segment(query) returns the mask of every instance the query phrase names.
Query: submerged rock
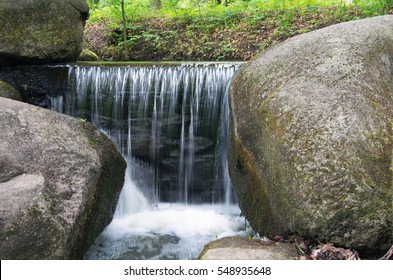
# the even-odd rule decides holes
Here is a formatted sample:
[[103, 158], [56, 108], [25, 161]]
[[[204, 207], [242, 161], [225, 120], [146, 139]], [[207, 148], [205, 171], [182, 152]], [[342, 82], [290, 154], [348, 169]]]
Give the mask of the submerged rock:
[[89, 14], [89, 8], [85, 0], [2, 0], [0, 3], [0, 62], [11, 59], [31, 63], [65, 62], [70, 61], [75, 61], [78, 57], [82, 49], [83, 33], [84, 24]]
[[392, 185], [393, 109], [393, 16], [385, 16], [339, 24], [292, 38], [268, 50], [241, 68], [233, 78], [230, 91], [231, 107], [231, 128], [229, 150], [229, 168], [234, 187], [242, 210], [254, 229], [263, 235], [268, 236], [290, 232], [364, 252], [386, 250], [392, 245], [393, 231]]
[[92, 125], [83, 121], [51, 111], [0, 97], [0, 259], [78, 259], [83, 258], [87, 250], [111, 219], [124, 181], [125, 161], [112, 142]]
[[207, 244], [197, 259], [204, 260], [292, 260], [298, 258], [298, 255], [295, 247], [293, 244], [276, 242], [266, 242], [247, 238], [235, 237], [226, 237]]

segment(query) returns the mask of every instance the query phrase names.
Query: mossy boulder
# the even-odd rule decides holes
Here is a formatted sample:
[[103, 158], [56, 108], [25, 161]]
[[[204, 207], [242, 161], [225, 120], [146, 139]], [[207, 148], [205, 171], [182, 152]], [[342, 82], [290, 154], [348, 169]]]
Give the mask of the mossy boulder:
[[392, 177], [393, 117], [393, 16], [383, 16], [340, 24], [295, 37], [271, 48], [243, 66], [234, 76], [230, 87], [231, 128], [228, 154], [230, 174], [240, 206], [253, 228], [261, 234], [268, 236], [290, 232], [366, 252], [387, 250], [392, 245], [393, 231]]
[[82, 259], [90, 246], [112, 218], [123, 183], [126, 164], [122, 156], [112, 142], [94, 126], [84, 121], [31, 105], [0, 97], [0, 259]]
[[83, 49], [79, 56], [77, 60], [80, 61], [98, 61], [100, 60], [98, 56], [94, 52], [87, 49]]
[[0, 2], [0, 61], [15, 60], [31, 63], [66, 62], [71, 61], [75, 61], [78, 57], [82, 49], [84, 24], [89, 14], [89, 9], [86, 0], [4, 0]]
[[0, 97], [7, 98], [19, 101], [22, 101], [21, 97], [18, 91], [11, 85], [5, 82], [0, 80]]

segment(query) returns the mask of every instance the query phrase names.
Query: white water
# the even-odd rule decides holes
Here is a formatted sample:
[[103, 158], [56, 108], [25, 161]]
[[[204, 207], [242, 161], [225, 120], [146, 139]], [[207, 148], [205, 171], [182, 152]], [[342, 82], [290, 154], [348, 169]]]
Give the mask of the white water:
[[[86, 257], [92, 259], [195, 259], [207, 243], [226, 236], [244, 236], [248, 234], [244, 218], [240, 217], [239, 208], [234, 205], [216, 204], [194, 205], [177, 203], [173, 204], [167, 203], [154, 203], [146, 199], [131, 179], [128, 172], [126, 172], [125, 182], [113, 220], [105, 229], [90, 249]], [[225, 209], [225, 214], [221, 211]]]
[[114, 216], [114, 219], [120, 220], [130, 215], [135, 213], [148, 211], [153, 209], [153, 203], [148, 201], [132, 180], [131, 175], [130, 169], [131, 167], [131, 163], [127, 162], [127, 168], [125, 174], [125, 181], [119, 199]]
[[[137, 260], [148, 259], [195, 259], [207, 243], [228, 236], [246, 236], [250, 233], [244, 218], [240, 216], [240, 209], [234, 204], [229, 205], [225, 203], [219, 204], [204, 204], [200, 205], [179, 203], [156, 203], [145, 198], [142, 193], [131, 179], [129, 170], [126, 170], [125, 183], [121, 193], [113, 220], [105, 229], [88, 252], [87, 259], [133, 259]], [[130, 168], [130, 162], [127, 167]]]
[[89, 251], [87, 257], [89, 259], [195, 259], [202, 250], [204, 245], [221, 237], [239, 235], [243, 236], [247, 235], [244, 219], [239, 216], [238, 209], [234, 206], [232, 215], [226, 214], [220, 214], [218, 207], [210, 205], [192, 205], [178, 204], [158, 203], [157, 205], [149, 207], [150, 209], [128, 214], [121, 217], [115, 217], [96, 241], [94, 245]]
[[220, 65], [216, 66], [199, 65], [195, 66], [160, 67], [70, 67], [70, 96], [51, 98], [52, 109], [81, 117], [85, 117], [103, 130], [115, 143], [126, 159], [127, 167], [124, 186], [122, 190], [113, 220], [98, 238], [87, 254], [87, 259], [195, 259], [206, 243], [225, 236], [247, 235], [244, 217], [240, 218], [240, 211], [232, 197], [231, 183], [229, 179], [226, 146], [226, 137], [229, 123], [228, 88], [230, 79], [238, 66], [232, 65]]

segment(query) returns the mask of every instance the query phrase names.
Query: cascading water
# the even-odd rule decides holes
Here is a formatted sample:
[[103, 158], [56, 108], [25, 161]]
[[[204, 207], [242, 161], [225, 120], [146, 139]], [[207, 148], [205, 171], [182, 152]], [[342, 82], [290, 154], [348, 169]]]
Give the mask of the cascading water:
[[117, 207], [113, 221], [98, 238], [87, 254], [87, 258], [94, 259], [194, 259], [206, 243], [223, 236], [244, 234], [244, 220], [239, 217], [239, 210], [234, 202], [228, 171], [226, 148], [229, 115], [228, 96], [228, 85], [239, 64], [185, 64], [176, 66], [91, 67], [69, 66], [69, 79], [67, 95], [51, 97], [50, 103], [52, 109], [90, 121], [100, 128], [112, 139], [124, 156], [128, 164], [124, 185]]

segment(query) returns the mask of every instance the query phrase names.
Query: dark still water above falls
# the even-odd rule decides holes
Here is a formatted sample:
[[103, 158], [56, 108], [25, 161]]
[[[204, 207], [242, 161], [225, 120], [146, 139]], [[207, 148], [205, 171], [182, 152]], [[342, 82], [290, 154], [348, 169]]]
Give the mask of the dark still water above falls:
[[97, 240], [86, 257], [92, 259], [195, 259], [205, 243], [223, 236], [245, 234], [244, 219], [239, 218], [239, 210], [235, 203], [228, 172], [226, 146], [229, 121], [228, 90], [229, 82], [240, 64], [185, 64], [174, 66], [130, 66], [112, 67], [90, 66], [63, 66], [68, 68], [68, 76], [65, 89], [61, 95], [50, 97], [49, 104], [51, 109], [92, 122], [111, 138], [128, 162], [124, 187], [121, 194], [114, 219]]

